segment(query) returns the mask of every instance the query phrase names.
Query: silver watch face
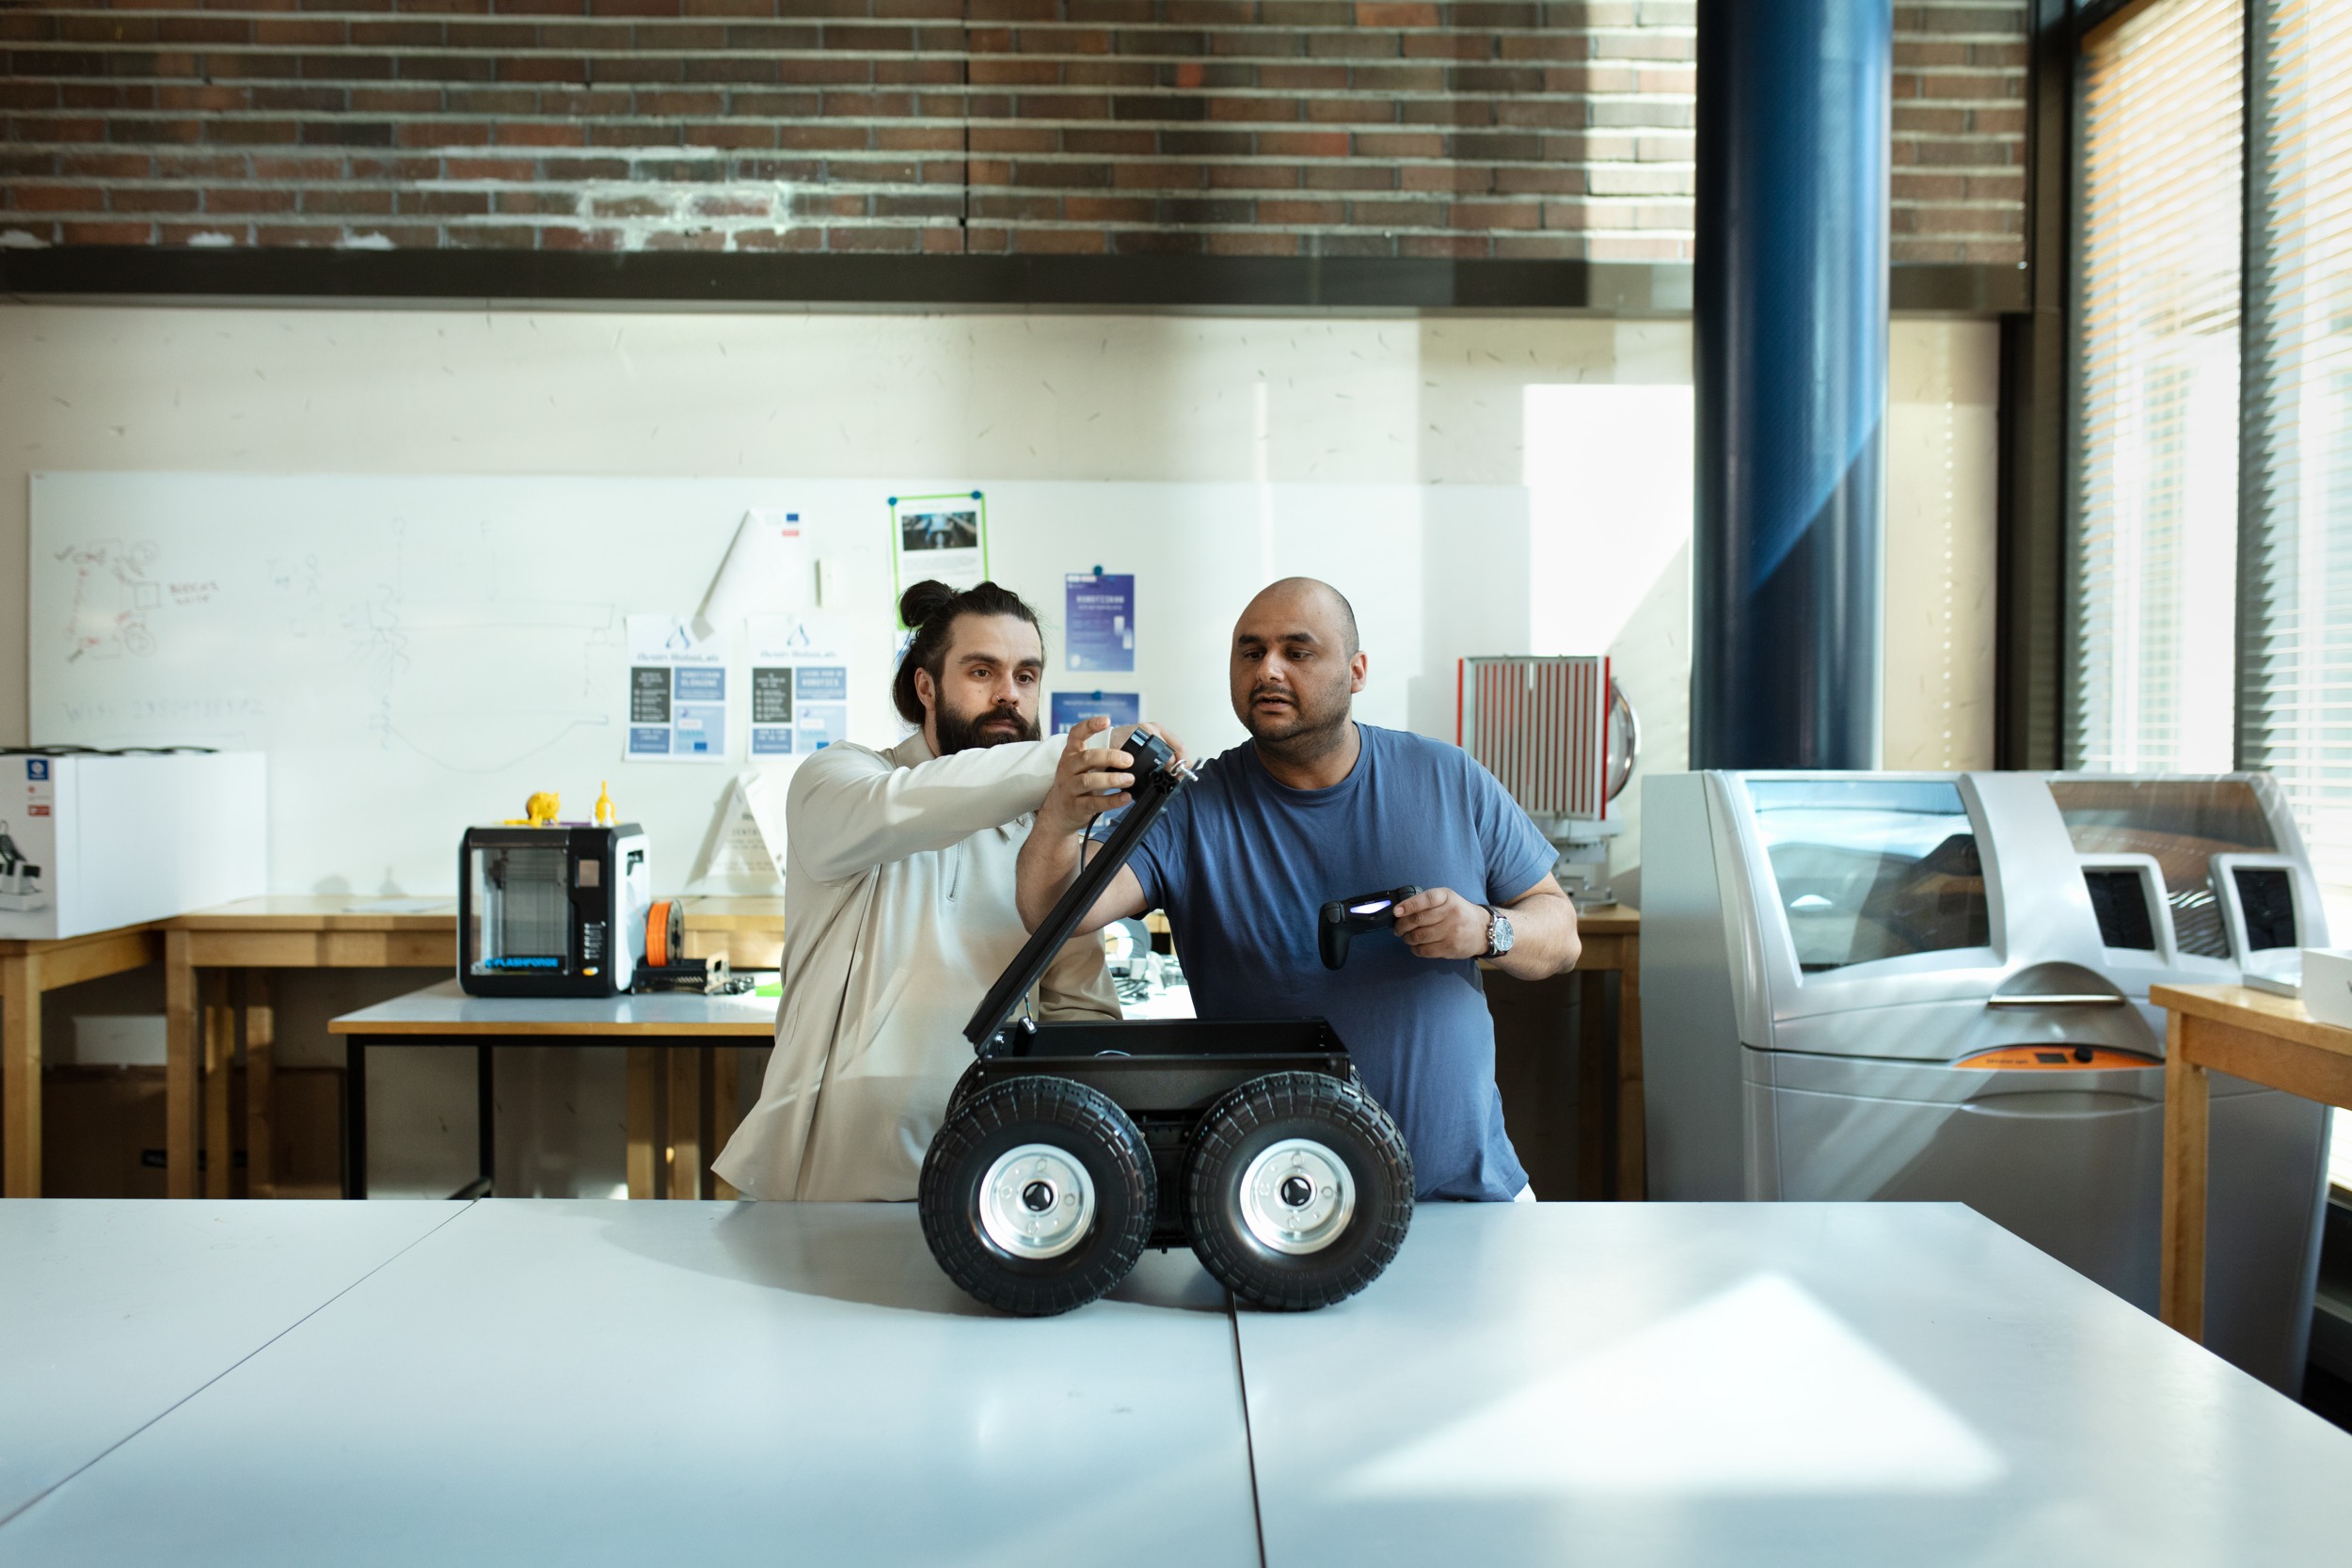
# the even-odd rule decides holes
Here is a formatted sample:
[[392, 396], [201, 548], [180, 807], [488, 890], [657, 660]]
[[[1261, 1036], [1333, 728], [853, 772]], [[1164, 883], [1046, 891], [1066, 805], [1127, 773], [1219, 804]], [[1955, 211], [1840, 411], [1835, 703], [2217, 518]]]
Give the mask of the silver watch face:
[[1500, 956], [1511, 950], [1514, 939], [1513, 927], [1507, 916], [1498, 911], [1491, 913], [1489, 928], [1489, 948], [1494, 955]]

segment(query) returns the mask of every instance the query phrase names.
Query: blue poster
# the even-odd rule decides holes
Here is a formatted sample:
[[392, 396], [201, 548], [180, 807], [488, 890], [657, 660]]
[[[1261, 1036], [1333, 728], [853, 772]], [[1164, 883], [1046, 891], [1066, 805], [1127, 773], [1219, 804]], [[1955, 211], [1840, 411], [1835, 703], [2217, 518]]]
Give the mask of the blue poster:
[[1073, 671], [1133, 673], [1135, 666], [1135, 579], [1132, 574], [1105, 575], [1098, 567], [1094, 572], [1066, 576], [1066, 609], [1067, 667]]
[[1140, 721], [1140, 694], [1133, 692], [1082, 691], [1057, 691], [1051, 693], [1050, 705], [1051, 734], [1064, 734], [1083, 719], [1098, 716], [1109, 717], [1115, 725], [1131, 725]]

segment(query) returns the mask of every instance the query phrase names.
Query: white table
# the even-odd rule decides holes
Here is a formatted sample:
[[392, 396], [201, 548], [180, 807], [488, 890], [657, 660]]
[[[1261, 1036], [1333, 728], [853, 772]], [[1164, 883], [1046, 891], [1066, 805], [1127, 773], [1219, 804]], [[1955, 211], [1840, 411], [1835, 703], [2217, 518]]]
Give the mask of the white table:
[[[2352, 1439], [1963, 1209], [1939, 1206], [1424, 1206], [1392, 1270], [1361, 1297], [1316, 1315], [1233, 1314], [1184, 1255], [1153, 1256], [1120, 1296], [1063, 1318], [1025, 1323], [981, 1313], [937, 1275], [908, 1207], [479, 1202], [0, 1527], [0, 1565], [584, 1562], [1517, 1564], [2217, 1564], [2341, 1562], [2352, 1548]], [[448, 1208], [342, 1205], [336, 1213]]]
[[[694, 1051], [720, 1044], [767, 1044], [772, 1037], [777, 1002], [772, 996], [660, 993], [589, 998], [490, 998], [467, 995], [453, 978], [331, 1020], [328, 1032], [345, 1042], [344, 1104], [345, 1196], [367, 1196], [366, 1053], [370, 1048], [473, 1046], [476, 1052], [478, 1176], [462, 1196], [487, 1196], [495, 1175], [494, 1051], [499, 1044], [678, 1050]], [[652, 1196], [653, 1177], [653, 1094], [631, 1082], [630, 1184], [632, 1196]], [[693, 1146], [684, 1151], [690, 1176], [707, 1159], [699, 1128], [673, 1128], [673, 1139]]]
[[0, 1520], [6, 1519], [257, 1352], [363, 1277], [463, 1211], [462, 1205], [409, 1204], [351, 1210], [333, 1203], [180, 1204], [83, 1200], [0, 1201]]
[[1246, 1437], [1226, 1301], [1185, 1255], [1152, 1259], [1117, 1297], [1061, 1321], [1003, 1319], [974, 1305], [941, 1275], [920, 1240], [912, 1206], [796, 1206], [485, 1201], [0, 1530], [0, 1563], [190, 1565], [501, 1563], [1165, 1564], [1209, 1568], [1257, 1562]]
[[1239, 1316], [1267, 1564], [1423, 1564], [1791, 1565], [2222, 1565], [2352, 1562], [2352, 1439], [1979, 1215], [1956, 1204], [1423, 1206], [1397, 1264], [1358, 1303], [1316, 1316]]

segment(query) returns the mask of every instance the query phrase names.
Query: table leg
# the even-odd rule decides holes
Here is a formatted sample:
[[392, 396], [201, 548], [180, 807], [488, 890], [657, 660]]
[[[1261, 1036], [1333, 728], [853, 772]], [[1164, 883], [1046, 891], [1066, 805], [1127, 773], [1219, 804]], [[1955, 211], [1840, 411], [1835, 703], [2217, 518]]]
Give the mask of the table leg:
[[189, 932], [170, 929], [165, 933], [166, 958], [165, 971], [167, 1035], [167, 1196], [189, 1199], [199, 1195], [197, 1153], [200, 1117], [200, 1017], [198, 1007], [197, 974], [193, 965]]
[[[731, 1045], [712, 1048], [710, 1112], [705, 1122], [709, 1130], [708, 1157], [714, 1160], [725, 1148], [739, 1123], [739, 1079], [742, 1050]], [[729, 1183], [713, 1172], [708, 1175], [709, 1197], [721, 1200], [734, 1200], [741, 1195]]]
[[667, 1082], [667, 1108], [666, 1197], [673, 1199], [700, 1199], [704, 1160], [703, 1122], [705, 1102], [702, 1080], [707, 1058], [707, 1047], [670, 1048], [663, 1053]]
[[239, 999], [246, 1060], [246, 1191], [251, 1198], [274, 1197], [274, 1000], [269, 971], [249, 969], [240, 975]]
[[658, 1123], [658, 1053], [651, 1048], [632, 1046], [627, 1049], [626, 1130], [628, 1195], [632, 1199], [648, 1199], [655, 1196], [660, 1129]]
[[495, 1139], [494, 1046], [486, 1041], [477, 1046], [478, 1175], [485, 1186], [485, 1196], [495, 1192], [496, 1157]]
[[1617, 1065], [1617, 1149], [1619, 1164], [1615, 1195], [1619, 1200], [1639, 1201], [1646, 1197], [1645, 1104], [1638, 942], [1625, 942], [1618, 998]]
[[2209, 1089], [2207, 1070], [2190, 1061], [2186, 1035], [2197, 1021], [2168, 1012], [2159, 1297], [2159, 1317], [2191, 1340], [2201, 1340], [2205, 1262]]
[[42, 1067], [40, 959], [28, 952], [0, 960], [0, 1116], [6, 1118], [0, 1126], [0, 1197], [38, 1197], [41, 1192], [42, 1140], [41, 1132]]
[[347, 1199], [365, 1199], [368, 1195], [368, 1172], [365, 1046], [360, 1036], [346, 1036], [346, 1056], [343, 1089], [343, 1139], [345, 1162], [344, 1192]]
[[1571, 1191], [1549, 1196], [1588, 1201], [1611, 1197], [1613, 1173], [1610, 1124], [1615, 1114], [1615, 1084], [1610, 1042], [1606, 971], [1575, 972], [1577, 1030], [1574, 1044], [1578, 1107], [1575, 1186]]
[[201, 1054], [203, 1075], [204, 1120], [203, 1193], [209, 1199], [230, 1197], [233, 1159], [230, 1093], [231, 1060], [234, 1047], [233, 1018], [228, 1003], [228, 972], [216, 970], [205, 973], [201, 989], [203, 996]]

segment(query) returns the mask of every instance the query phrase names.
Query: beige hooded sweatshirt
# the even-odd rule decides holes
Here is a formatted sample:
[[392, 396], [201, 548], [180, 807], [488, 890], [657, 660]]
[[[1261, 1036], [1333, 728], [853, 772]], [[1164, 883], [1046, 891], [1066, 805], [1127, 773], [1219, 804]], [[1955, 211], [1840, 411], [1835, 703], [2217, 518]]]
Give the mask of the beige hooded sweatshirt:
[[[784, 974], [774, 1049], [757, 1102], [713, 1167], [751, 1197], [815, 1201], [910, 1200], [953, 1084], [975, 1057], [961, 1031], [983, 995], [1027, 938], [1015, 903], [1015, 860], [1063, 751], [1059, 740], [992, 745], [935, 760], [920, 733], [886, 752], [836, 743], [802, 763], [787, 790]], [[1119, 1018], [1098, 937], [1072, 938], [1029, 1000], [1039, 1018]]]

